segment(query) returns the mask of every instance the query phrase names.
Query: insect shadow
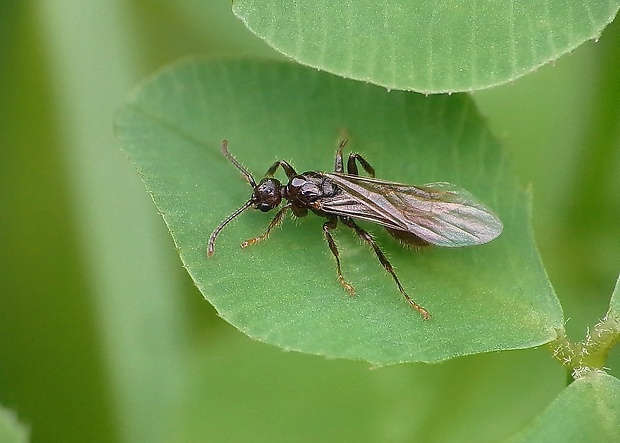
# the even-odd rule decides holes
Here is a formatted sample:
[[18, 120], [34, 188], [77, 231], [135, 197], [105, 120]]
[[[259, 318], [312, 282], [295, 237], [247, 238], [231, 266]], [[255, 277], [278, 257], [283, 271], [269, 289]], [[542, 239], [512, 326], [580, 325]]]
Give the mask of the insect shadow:
[[[503, 225], [497, 216], [468, 192], [454, 185], [442, 182], [416, 186], [376, 179], [374, 168], [358, 153], [349, 153], [344, 173], [343, 152], [347, 140], [340, 141], [335, 158], [334, 172], [308, 171], [299, 175], [287, 161], [279, 160], [272, 164], [261, 181], [257, 184], [253, 177], [229, 152], [227, 141], [222, 142], [222, 152], [246, 178], [253, 189], [250, 199], [218, 225], [209, 238], [207, 250], [208, 257], [213, 255], [217, 236], [228, 223], [249, 207], [265, 212], [271, 211], [285, 201], [262, 235], [244, 241], [240, 247], [245, 248], [266, 239], [274, 227], [280, 226], [289, 210], [297, 217], [305, 217], [309, 210], [319, 216], [327, 219], [323, 225], [323, 233], [336, 262], [337, 280], [351, 296], [355, 293], [354, 287], [343, 278], [339, 252], [331, 233], [336, 228], [339, 221], [354, 231], [363, 241], [371, 246], [384, 269], [392, 276], [399, 290], [409, 304], [426, 320], [430, 317], [429, 312], [410, 297], [404, 289], [388, 259], [379, 247], [371, 234], [357, 225], [354, 219], [363, 220], [383, 226], [394, 237], [405, 244], [417, 247], [432, 245], [447, 247], [460, 247], [484, 244], [498, 237], [502, 231]], [[272, 176], [280, 166], [288, 178], [288, 183], [284, 184]], [[369, 176], [359, 176], [358, 163]]]

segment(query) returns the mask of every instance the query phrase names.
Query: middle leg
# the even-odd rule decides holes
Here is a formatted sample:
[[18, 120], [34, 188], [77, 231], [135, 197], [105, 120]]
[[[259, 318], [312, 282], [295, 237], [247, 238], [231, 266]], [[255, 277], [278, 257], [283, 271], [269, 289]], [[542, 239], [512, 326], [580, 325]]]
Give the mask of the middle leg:
[[335, 242], [330, 232], [337, 227], [337, 217], [329, 218], [323, 225], [323, 229], [324, 235], [328, 243], [330, 249], [336, 261], [337, 273], [337, 277], [339, 282], [350, 295], [355, 295], [355, 290], [353, 286], [347, 282], [345, 280], [342, 274], [340, 261], [339, 257], [339, 253]]
[[375, 177], [375, 171], [373, 167], [360, 155], [356, 153], [351, 153], [348, 158], [347, 165], [347, 173], [351, 175], [359, 175], [358, 169], [356, 161], [360, 163], [364, 170], [373, 178]]
[[[373, 178], [375, 177], [375, 171], [373, 167], [360, 155], [356, 153], [350, 153], [347, 162], [347, 173], [351, 175], [359, 175], [358, 167], [357, 166], [356, 161], [360, 163], [364, 170]], [[346, 145], [348, 141], [345, 139], [340, 142], [336, 155], [335, 160], [334, 171], [338, 173], [344, 173], [343, 160], [343, 149]]]
[[335, 158], [334, 171], [338, 173], [344, 173], [343, 162], [343, 149], [346, 145], [348, 141], [344, 138], [339, 144]]

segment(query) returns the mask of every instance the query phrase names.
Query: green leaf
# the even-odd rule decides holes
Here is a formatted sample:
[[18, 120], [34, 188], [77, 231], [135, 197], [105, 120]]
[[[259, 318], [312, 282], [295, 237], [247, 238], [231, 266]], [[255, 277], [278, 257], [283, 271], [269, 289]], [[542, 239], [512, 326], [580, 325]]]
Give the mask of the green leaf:
[[618, 441], [620, 434], [620, 380], [596, 370], [586, 376], [577, 380], [566, 388], [528, 428], [507, 441], [511, 443], [528, 442], [562, 442], [566, 443], [597, 442], [613, 442]]
[[301, 63], [349, 78], [367, 81], [393, 89], [411, 90], [429, 93], [467, 91], [485, 88], [513, 80], [570, 51], [589, 39], [598, 38], [604, 27], [612, 21], [620, 7], [617, 0], [586, 2], [579, 0], [552, 0], [545, 2], [517, 2], [510, 0], [497, 0], [489, 2], [385, 0], [358, 0], [354, 2], [299, 0], [290, 3], [277, 0], [233, 0], [233, 11], [249, 29], [275, 49]]
[[[329, 356], [366, 360], [378, 365], [410, 361], [438, 361], [456, 356], [495, 350], [533, 347], [553, 340], [562, 328], [562, 313], [534, 246], [529, 221], [529, 196], [521, 190], [508, 160], [465, 95], [427, 97], [403, 92], [391, 92], [286, 63], [246, 61], [187, 61], [157, 74], [136, 90], [118, 116], [117, 129], [125, 151], [134, 162], [170, 230], [184, 265], [201, 291], [223, 318], [251, 337], [288, 349]], [[312, 215], [292, 224], [289, 220], [266, 241], [241, 251], [238, 244], [263, 232], [273, 215], [249, 209], [221, 232], [212, 258], [205, 257], [207, 239], [217, 225], [250, 197], [251, 189], [220, 151], [221, 139], [228, 139], [230, 151], [258, 178], [277, 159], [288, 159], [298, 170], [331, 170], [340, 132], [347, 130], [351, 149], [362, 153], [374, 166], [379, 178], [415, 184], [445, 180], [467, 189], [497, 212], [506, 226], [500, 238], [486, 245], [467, 248], [427, 248], [418, 252], [403, 248], [376, 225], [364, 224], [376, 237], [412, 298], [430, 310], [433, 318], [426, 322], [410, 309], [368, 246], [360, 243], [349, 229], [341, 226], [334, 235], [340, 248], [344, 277], [356, 287], [357, 297], [348, 297], [336, 280], [334, 261], [320, 229], [324, 219]]]
[[616, 282], [616, 284], [610, 301], [608, 317], [613, 318], [616, 322], [620, 322], [620, 275]]
[[14, 412], [5, 408], [0, 405], [0, 442], [7, 443], [25, 443], [29, 441], [29, 431], [23, 424], [19, 422]]

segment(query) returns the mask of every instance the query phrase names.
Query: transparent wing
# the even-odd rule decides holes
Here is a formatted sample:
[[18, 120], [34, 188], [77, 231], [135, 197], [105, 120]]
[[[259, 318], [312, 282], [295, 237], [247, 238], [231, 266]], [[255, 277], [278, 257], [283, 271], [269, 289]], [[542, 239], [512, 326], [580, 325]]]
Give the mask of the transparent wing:
[[420, 186], [412, 186], [365, 177], [334, 173], [324, 173], [342, 190], [337, 196], [320, 199], [320, 209], [329, 213], [369, 221], [389, 228], [412, 233], [431, 244], [447, 247], [459, 247], [486, 243], [496, 238], [502, 231], [503, 225], [497, 216], [468, 192], [448, 183], [433, 183]]

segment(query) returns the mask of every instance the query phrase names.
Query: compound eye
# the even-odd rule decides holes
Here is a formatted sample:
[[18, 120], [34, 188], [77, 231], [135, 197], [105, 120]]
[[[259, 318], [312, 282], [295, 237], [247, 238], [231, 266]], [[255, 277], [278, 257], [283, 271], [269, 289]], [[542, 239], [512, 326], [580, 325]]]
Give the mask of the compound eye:
[[269, 212], [272, 208], [269, 204], [265, 203], [261, 203], [258, 205], [258, 209], [262, 212]]

